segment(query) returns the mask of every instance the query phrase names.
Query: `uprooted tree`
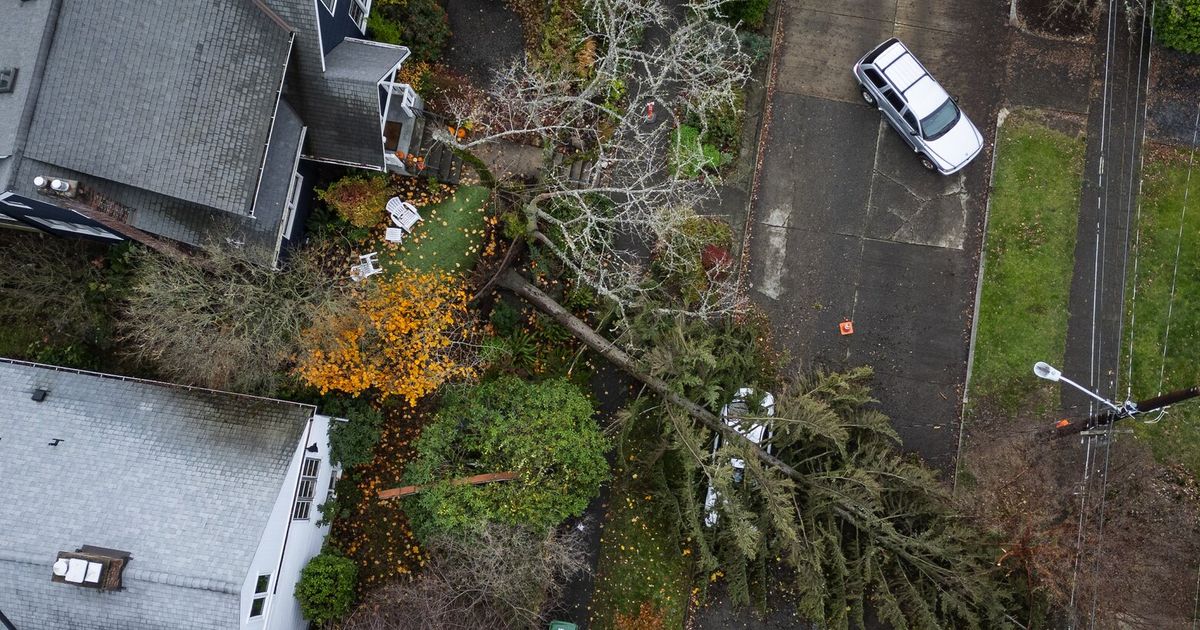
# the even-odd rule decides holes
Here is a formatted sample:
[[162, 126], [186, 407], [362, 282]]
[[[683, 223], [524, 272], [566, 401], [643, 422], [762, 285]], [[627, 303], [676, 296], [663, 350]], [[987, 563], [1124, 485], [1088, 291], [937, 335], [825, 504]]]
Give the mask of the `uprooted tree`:
[[[670, 404], [654, 406], [669, 437], [663, 448], [685, 452], [687, 476], [671, 487], [679, 520], [700, 544], [702, 564], [729, 572], [736, 601], [749, 601], [751, 571], [765, 576], [768, 558], [782, 558], [794, 573], [801, 612], [837, 629], [859, 624], [868, 604], [883, 618], [900, 627], [945, 628], [988, 628], [1008, 626], [1007, 614], [1020, 605], [1004, 573], [994, 566], [999, 547], [960, 518], [931, 471], [903, 457], [896, 449], [898, 441], [883, 415], [869, 408], [868, 369], [794, 379], [778, 393], [771, 454], [751, 442], [694, 399], [702, 399], [712, 408], [733, 383], [722, 383], [718, 357], [754, 351], [755, 338], [743, 338], [740, 345], [718, 345], [711, 322], [676, 315], [667, 322], [648, 314], [649, 324], [635, 322], [630, 330], [650, 329], [635, 345], [654, 349], [639, 361], [591, 329], [515, 272], [506, 272], [499, 283], [532, 302], [615, 365], [633, 375]], [[703, 524], [705, 513], [697, 498], [704, 483], [714, 483], [724, 498], [717, 508], [724, 524], [711, 533]], [[736, 487], [720, 462], [731, 455], [745, 460], [747, 481]], [[717, 459], [710, 459], [705, 442], [715, 432], [725, 442]]]
[[[661, 268], [689, 264], [696, 245], [685, 228], [705, 199], [716, 196], [712, 177], [687, 177], [700, 168], [666, 167], [669, 155], [704, 159], [693, 151], [681, 150], [675, 129], [684, 117], [703, 130], [716, 111], [734, 106], [736, 90], [748, 79], [750, 63], [732, 26], [707, 18], [716, 2], [689, 2], [680, 17], [656, 0], [587, 0], [577, 16], [583, 37], [580, 46], [590, 49], [595, 57], [583, 76], [520, 62], [501, 71], [488, 92], [446, 104], [447, 114], [472, 129], [472, 138], [461, 140], [441, 131], [441, 140], [468, 151], [489, 143], [518, 139], [543, 146], [548, 159], [554, 151], [566, 151], [596, 164], [589, 176], [573, 179], [549, 171], [543, 184], [526, 190], [521, 202], [529, 241], [548, 251], [577, 277], [620, 310], [635, 309], [664, 288], [663, 276], [646, 273], [649, 254]], [[741, 305], [730, 283], [715, 278], [698, 293], [664, 308], [702, 314], [733, 311]], [[645, 123], [648, 103], [654, 104], [656, 123]]]

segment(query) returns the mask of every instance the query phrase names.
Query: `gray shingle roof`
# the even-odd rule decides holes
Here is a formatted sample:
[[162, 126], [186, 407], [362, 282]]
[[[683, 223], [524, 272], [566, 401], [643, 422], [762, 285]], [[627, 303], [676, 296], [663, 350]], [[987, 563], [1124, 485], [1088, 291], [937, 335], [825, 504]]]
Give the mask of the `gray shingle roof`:
[[[314, 411], [310, 406], [47, 367], [0, 359], [0, 496], [0, 609], [22, 630], [77, 628], [237, 628], [240, 589], [292, 456]], [[56, 552], [73, 550], [85, 544], [129, 551], [133, 558], [123, 574], [124, 591], [107, 593], [49, 581]], [[30, 400], [35, 388], [50, 390], [44, 402]]]
[[254, 196], [271, 123], [290, 48], [291, 35], [251, 1], [183, 2], [176, 0], [63, 0], [25, 155], [87, 174], [236, 214], [248, 214]]
[[[49, 41], [45, 34], [53, 12], [51, 2], [5, 2], [0, 5], [0, 68], [18, 67], [17, 79], [12, 93], [0, 94], [0, 157], [12, 155], [16, 146], [19, 129], [31, 88], [37, 76], [36, 65], [43, 43]], [[0, 188], [5, 183], [0, 179]]]
[[368, 166], [383, 170], [383, 145], [377, 84], [389, 70], [409, 55], [408, 48], [354, 39], [344, 40], [323, 60], [314, 1], [304, 0], [264, 0], [296, 31], [295, 50], [292, 69], [296, 74], [287, 86], [289, 98], [308, 127], [308, 155], [316, 159]]
[[313, 152], [320, 158], [326, 155], [333, 159], [384, 168], [382, 132], [380, 126], [382, 110], [379, 82], [408, 55], [408, 49], [373, 42], [348, 38], [339, 43], [325, 59], [326, 66], [325, 79], [318, 94], [320, 98], [310, 100], [306, 118], [309, 123]]

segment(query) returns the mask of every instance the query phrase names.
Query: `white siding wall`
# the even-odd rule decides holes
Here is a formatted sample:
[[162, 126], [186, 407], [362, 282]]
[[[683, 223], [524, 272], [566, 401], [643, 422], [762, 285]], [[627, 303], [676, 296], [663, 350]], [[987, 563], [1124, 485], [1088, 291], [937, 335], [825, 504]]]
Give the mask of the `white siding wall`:
[[[242, 630], [302, 630], [307, 627], [293, 594], [301, 570], [309, 559], [320, 552], [328, 527], [316, 527], [321, 516], [316, 507], [325, 501], [331, 471], [328, 446], [328, 430], [330, 418], [315, 414], [303, 440], [297, 446], [283, 486], [274, 500], [275, 504], [252, 564], [243, 584], [241, 608]], [[302, 464], [306, 457], [319, 458], [320, 462], [312, 509], [308, 520], [292, 520], [293, 507]], [[271, 574], [269, 593], [263, 615], [253, 619], [249, 618], [258, 576]], [[316, 443], [318, 453], [310, 453], [305, 450], [307, 446]]]

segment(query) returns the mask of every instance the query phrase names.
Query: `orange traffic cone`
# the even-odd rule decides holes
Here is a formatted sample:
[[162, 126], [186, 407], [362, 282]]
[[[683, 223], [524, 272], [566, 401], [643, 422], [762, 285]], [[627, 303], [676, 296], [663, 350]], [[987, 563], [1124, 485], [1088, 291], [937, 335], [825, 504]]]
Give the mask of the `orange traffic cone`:
[[850, 335], [854, 333], [853, 321], [849, 320], [845, 320], [839, 324], [839, 330], [841, 335]]

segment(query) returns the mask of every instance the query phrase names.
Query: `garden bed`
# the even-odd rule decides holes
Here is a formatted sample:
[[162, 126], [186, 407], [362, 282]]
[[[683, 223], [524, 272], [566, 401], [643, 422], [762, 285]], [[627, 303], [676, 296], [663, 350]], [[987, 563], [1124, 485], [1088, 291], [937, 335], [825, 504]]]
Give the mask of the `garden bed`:
[[384, 406], [384, 422], [374, 458], [369, 464], [347, 471], [337, 485], [338, 502], [349, 511], [334, 521], [328, 544], [355, 561], [359, 568], [358, 581], [360, 593], [395, 578], [412, 576], [425, 561], [398, 500], [380, 501], [374, 497], [379, 490], [402, 487], [404, 468], [413, 455], [412, 445], [430, 410], [424, 406], [413, 409], [398, 399]]

